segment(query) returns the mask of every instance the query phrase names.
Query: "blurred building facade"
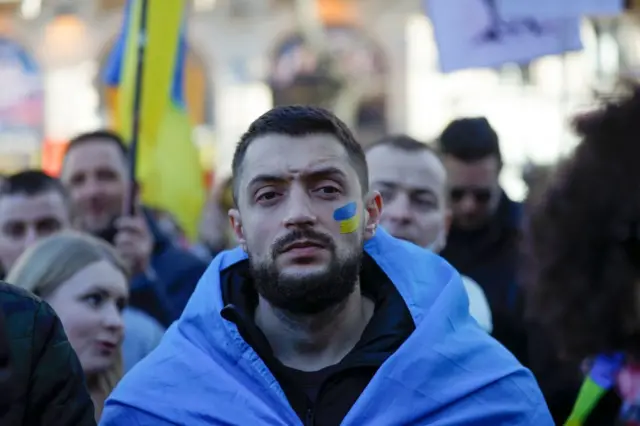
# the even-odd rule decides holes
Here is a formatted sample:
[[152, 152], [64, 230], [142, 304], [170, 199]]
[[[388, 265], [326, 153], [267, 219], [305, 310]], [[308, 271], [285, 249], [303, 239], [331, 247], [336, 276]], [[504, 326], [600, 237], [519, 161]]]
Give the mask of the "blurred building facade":
[[[629, 16], [603, 20], [583, 20], [585, 50], [556, 57], [546, 57], [526, 65], [509, 65], [497, 70], [471, 70], [444, 75], [438, 72], [436, 47], [420, 0], [316, 0], [320, 17], [328, 28], [327, 41], [344, 68], [356, 81], [366, 75], [370, 84], [359, 98], [355, 121], [359, 137], [365, 144], [387, 132], [406, 132], [425, 141], [435, 138], [448, 121], [460, 115], [487, 115], [501, 136], [507, 166], [504, 177], [507, 190], [517, 198], [524, 192], [520, 171], [525, 162], [551, 163], [569, 150], [575, 142], [567, 126], [567, 116], [590, 104], [595, 91], [610, 91], [621, 73], [632, 73], [640, 64], [637, 23]], [[0, 168], [6, 172], [38, 163], [42, 155], [44, 166], [55, 173], [66, 141], [76, 133], [110, 123], [109, 94], [102, 83], [101, 74], [107, 54], [120, 30], [124, 0], [25, 0], [0, 6], [0, 130]], [[275, 104], [320, 102], [337, 87], [323, 71], [322, 64], [302, 40], [292, 0], [190, 0], [187, 26], [189, 53], [185, 85], [188, 108], [196, 125], [195, 141], [201, 148], [203, 165], [214, 168], [218, 175], [227, 175], [236, 139], [252, 120]]]

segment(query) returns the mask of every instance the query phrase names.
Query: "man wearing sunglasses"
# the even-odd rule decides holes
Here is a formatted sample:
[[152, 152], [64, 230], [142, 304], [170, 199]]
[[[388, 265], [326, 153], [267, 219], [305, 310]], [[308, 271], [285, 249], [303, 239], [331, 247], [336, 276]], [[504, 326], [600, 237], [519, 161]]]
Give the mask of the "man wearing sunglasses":
[[438, 141], [448, 176], [450, 206], [452, 213], [452, 223], [446, 247], [440, 254], [462, 273], [477, 281], [485, 291], [493, 314], [494, 336], [523, 362], [526, 354], [526, 341], [522, 322], [520, 292], [516, 277], [521, 215], [521, 205], [510, 200], [499, 184], [502, 160], [498, 136], [485, 117], [463, 118], [453, 121], [445, 128]]

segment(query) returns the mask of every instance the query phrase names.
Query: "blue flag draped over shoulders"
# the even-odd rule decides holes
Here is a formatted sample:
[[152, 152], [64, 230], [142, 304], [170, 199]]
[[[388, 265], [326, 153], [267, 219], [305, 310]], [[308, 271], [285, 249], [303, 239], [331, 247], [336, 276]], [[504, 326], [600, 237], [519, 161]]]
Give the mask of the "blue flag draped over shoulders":
[[[468, 301], [459, 273], [438, 256], [411, 244], [395, 239], [381, 229], [365, 246], [366, 251], [393, 282], [409, 308], [417, 329], [379, 369], [343, 421], [343, 425], [381, 425], [488, 426], [509, 425], [552, 426], [553, 422], [535, 379], [511, 354], [479, 327], [469, 314]], [[137, 425], [300, 425], [301, 421], [290, 406], [279, 384], [255, 351], [242, 339], [235, 325], [220, 316], [223, 304], [220, 282], [220, 270], [247, 258], [242, 250], [237, 249], [219, 254], [202, 278], [182, 317], [170, 329], [158, 349], [134, 368], [121, 382], [108, 401], [100, 424], [104, 426]]]

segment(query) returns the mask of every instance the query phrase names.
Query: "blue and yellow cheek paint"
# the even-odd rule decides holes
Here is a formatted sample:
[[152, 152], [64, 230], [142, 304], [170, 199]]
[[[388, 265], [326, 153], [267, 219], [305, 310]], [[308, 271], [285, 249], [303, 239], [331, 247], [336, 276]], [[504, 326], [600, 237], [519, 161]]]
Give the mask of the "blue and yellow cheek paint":
[[351, 233], [355, 232], [358, 228], [359, 224], [359, 216], [357, 213], [357, 205], [355, 202], [351, 202], [342, 207], [335, 210], [333, 215], [334, 219], [340, 224], [340, 232], [343, 234]]

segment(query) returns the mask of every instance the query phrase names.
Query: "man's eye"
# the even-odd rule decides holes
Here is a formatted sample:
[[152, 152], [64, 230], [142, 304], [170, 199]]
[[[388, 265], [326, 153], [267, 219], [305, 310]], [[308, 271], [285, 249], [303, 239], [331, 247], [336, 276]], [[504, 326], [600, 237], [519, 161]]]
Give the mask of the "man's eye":
[[27, 227], [25, 224], [21, 223], [15, 223], [5, 227], [4, 232], [4, 233], [12, 238], [17, 239], [23, 238], [25, 234], [27, 231]]
[[270, 201], [276, 198], [278, 195], [279, 194], [274, 191], [269, 191], [261, 193], [257, 198], [257, 201]]
[[393, 191], [389, 190], [380, 190], [380, 193], [384, 201], [387, 202], [391, 201], [395, 196], [395, 194]]
[[75, 176], [74, 174], [70, 180], [71, 185], [76, 186], [82, 185], [84, 182], [86, 180], [84, 175], [80, 175], [76, 174]]
[[340, 192], [338, 188], [331, 186], [324, 186], [318, 189], [318, 191], [319, 191], [326, 194], [335, 194]]
[[431, 209], [433, 208], [437, 208], [437, 204], [434, 200], [430, 199], [426, 199], [416, 198], [413, 201], [418, 207], [423, 208], [427, 208]]
[[43, 235], [47, 235], [51, 233], [59, 230], [62, 226], [60, 222], [54, 218], [48, 218], [38, 223], [37, 228], [38, 234]]

